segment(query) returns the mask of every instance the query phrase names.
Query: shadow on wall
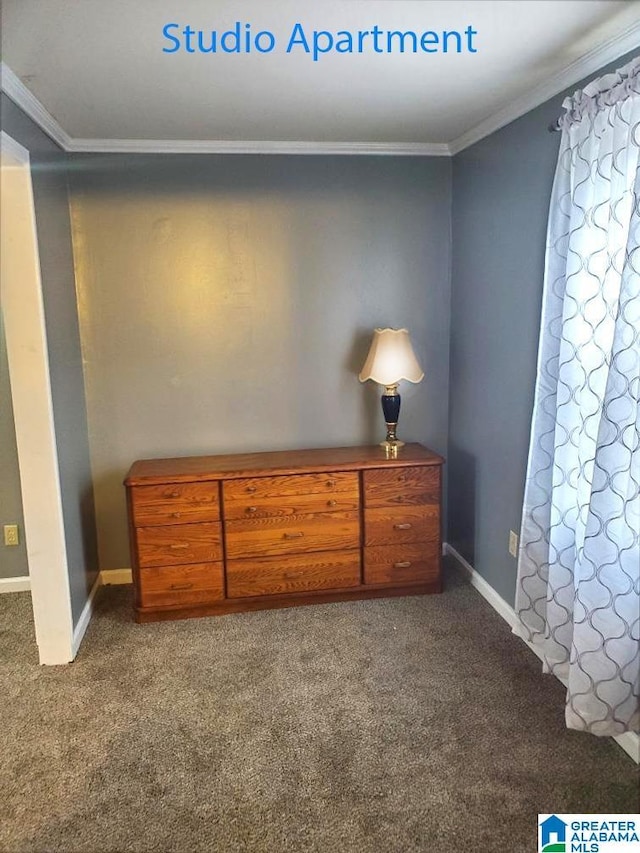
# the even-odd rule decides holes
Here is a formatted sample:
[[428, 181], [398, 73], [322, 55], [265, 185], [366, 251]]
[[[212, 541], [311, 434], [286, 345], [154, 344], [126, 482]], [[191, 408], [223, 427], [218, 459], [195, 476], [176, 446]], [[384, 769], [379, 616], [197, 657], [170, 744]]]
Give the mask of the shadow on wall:
[[[127, 517], [126, 492], [123, 482], [128, 469], [113, 468], [106, 474], [96, 477], [94, 481], [94, 492], [96, 503], [101, 503], [103, 522], [98, 528], [98, 552], [100, 556], [100, 569], [113, 569], [130, 568]], [[121, 556], [117, 565], [105, 558], [113, 544], [114, 539], [118, 544]], [[110, 542], [105, 541], [106, 533], [110, 531]]]
[[359, 382], [359, 374], [363, 366], [371, 344], [373, 329], [361, 327], [356, 331], [352, 345], [344, 364], [345, 370], [355, 378], [354, 390], [360, 392], [360, 408], [361, 428], [364, 444], [374, 444], [384, 439], [384, 432], [380, 400], [381, 390], [377, 384], [369, 381], [364, 383]]
[[448, 450], [448, 505], [450, 509], [448, 517], [448, 541], [468, 563], [474, 566], [475, 562], [476, 495], [476, 457], [464, 450], [451, 443]]
[[82, 489], [80, 496], [80, 508], [82, 539], [82, 549], [84, 558], [86, 593], [89, 594], [99, 572], [97, 561], [97, 533], [95, 521], [95, 507], [93, 486], [90, 484]]

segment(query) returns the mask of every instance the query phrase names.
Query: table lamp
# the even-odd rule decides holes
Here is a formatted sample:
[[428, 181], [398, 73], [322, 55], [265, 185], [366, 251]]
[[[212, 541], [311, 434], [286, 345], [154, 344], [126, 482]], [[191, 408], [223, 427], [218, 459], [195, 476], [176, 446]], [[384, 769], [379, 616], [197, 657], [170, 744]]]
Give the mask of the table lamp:
[[424, 375], [413, 349], [407, 329], [375, 328], [369, 352], [359, 377], [361, 382], [372, 380], [385, 387], [381, 402], [387, 429], [386, 439], [380, 446], [394, 449], [403, 446], [404, 442], [398, 440], [396, 436], [401, 400], [397, 390], [399, 381], [404, 379], [414, 383], [420, 382]]

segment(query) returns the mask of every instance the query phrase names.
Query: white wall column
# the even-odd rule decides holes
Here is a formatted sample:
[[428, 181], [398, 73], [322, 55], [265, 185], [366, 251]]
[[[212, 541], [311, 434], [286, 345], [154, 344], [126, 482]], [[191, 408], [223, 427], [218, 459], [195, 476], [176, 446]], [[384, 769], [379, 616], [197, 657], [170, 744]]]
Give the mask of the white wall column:
[[28, 151], [2, 131], [0, 139], [1, 164], [0, 221], [1, 242], [0, 299], [4, 321], [14, 414], [36, 638], [41, 664], [65, 664], [73, 659], [73, 626], [57, 452], [50, 383], [49, 366], [34, 204]]

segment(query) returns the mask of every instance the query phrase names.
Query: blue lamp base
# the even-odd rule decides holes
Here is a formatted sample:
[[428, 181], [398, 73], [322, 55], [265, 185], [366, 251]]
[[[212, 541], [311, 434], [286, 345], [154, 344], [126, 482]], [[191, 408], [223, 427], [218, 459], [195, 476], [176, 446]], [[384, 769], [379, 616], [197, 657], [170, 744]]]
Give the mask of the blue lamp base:
[[395, 449], [404, 446], [404, 442], [398, 440], [396, 436], [396, 432], [399, 416], [401, 401], [401, 397], [397, 392], [397, 385], [386, 386], [381, 399], [383, 413], [387, 429], [386, 441], [381, 442], [381, 446]]

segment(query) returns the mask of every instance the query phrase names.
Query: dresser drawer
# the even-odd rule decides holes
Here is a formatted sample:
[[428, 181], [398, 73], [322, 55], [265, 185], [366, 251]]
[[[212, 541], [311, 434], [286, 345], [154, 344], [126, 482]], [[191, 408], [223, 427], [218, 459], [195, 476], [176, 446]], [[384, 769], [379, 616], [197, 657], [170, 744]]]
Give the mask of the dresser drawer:
[[364, 584], [401, 584], [436, 580], [440, 573], [439, 542], [428, 542], [426, 543], [376, 546], [364, 549]]
[[345, 552], [321, 552], [305, 555], [253, 558], [252, 560], [230, 560], [227, 565], [227, 594], [229, 598], [282, 594], [311, 591], [322, 589], [339, 589], [358, 586], [360, 582], [360, 553], [356, 550]]
[[358, 548], [360, 543], [360, 531], [359, 512], [322, 513], [272, 518], [230, 521], [225, 523], [225, 532], [227, 557], [231, 559], [330, 550], [345, 550]]
[[142, 606], [181, 606], [214, 602], [224, 598], [224, 581], [223, 564], [220, 562], [183, 565], [141, 568], [139, 575], [140, 600]]
[[150, 527], [141, 527], [136, 530], [139, 563], [141, 567], [210, 562], [222, 560], [222, 549], [221, 524], [217, 521], [198, 524], [178, 524]]
[[336, 492], [332, 494], [305, 494], [285, 496], [265, 497], [253, 500], [245, 498], [238, 500], [228, 501], [225, 496], [225, 518], [229, 520], [282, 517], [310, 513], [353, 511], [359, 510], [359, 497], [357, 491], [352, 493], [348, 492]]
[[364, 483], [365, 507], [392, 507], [416, 504], [440, 504], [440, 466], [428, 467], [385, 468], [368, 470], [363, 473]]
[[131, 498], [133, 522], [135, 526], [147, 526], [186, 523], [202, 521], [216, 521], [220, 518], [219, 495], [219, 485], [216, 481], [215, 482], [192, 483], [137, 486], [131, 489]]
[[440, 512], [439, 505], [409, 505], [398, 508], [365, 508], [365, 519], [364, 542], [365, 546], [387, 545], [418, 542], [439, 541]]
[[359, 495], [358, 473], [354, 472], [323, 473], [249, 478], [226, 481], [222, 486], [227, 517], [230, 510], [243, 512], [245, 506], [257, 505], [262, 506], [274, 506], [280, 501], [285, 507], [300, 500], [304, 496], [310, 501], [314, 498], [317, 502], [317, 511], [323, 511], [326, 507], [326, 500], [334, 497], [346, 500], [352, 500], [357, 503]]

